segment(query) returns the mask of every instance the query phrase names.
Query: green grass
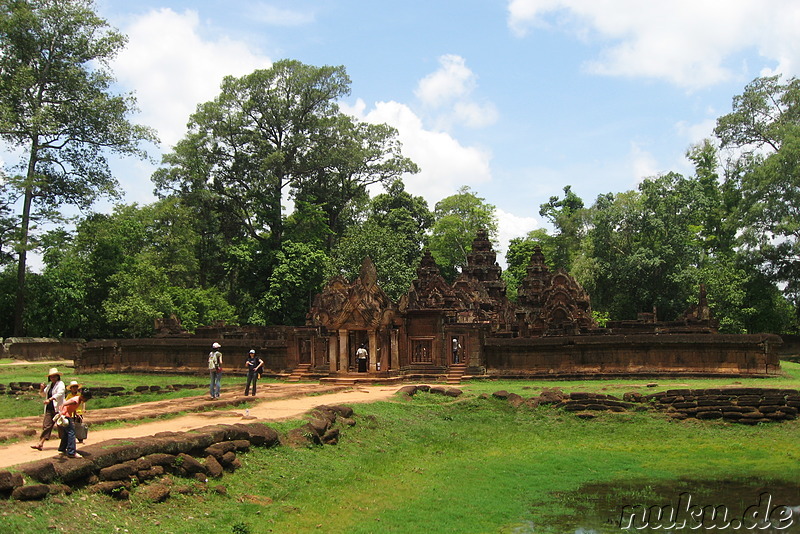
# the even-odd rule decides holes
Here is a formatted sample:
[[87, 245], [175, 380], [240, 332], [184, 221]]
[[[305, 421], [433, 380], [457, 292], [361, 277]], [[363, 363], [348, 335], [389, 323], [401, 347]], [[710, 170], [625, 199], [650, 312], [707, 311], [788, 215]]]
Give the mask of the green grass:
[[[673, 421], [652, 413], [604, 414], [589, 422], [550, 407], [513, 409], [503, 401], [473, 397], [455, 399], [421, 392], [408, 402], [382, 402], [356, 405], [357, 426], [344, 429], [340, 445], [297, 449], [254, 449], [242, 457], [243, 468], [218, 482], [227, 488], [226, 496], [198, 488], [194, 495], [174, 495], [163, 504], [149, 504], [134, 490], [130, 502], [117, 502], [108, 497], [79, 492], [38, 503], [5, 503], [3, 522], [10, 531], [39, 532], [51, 525], [80, 525], [83, 532], [135, 531], [139, 533], [316, 532], [372, 533], [377, 532], [533, 532], [566, 532], [557, 522], [578, 507], [580, 498], [558, 498], [558, 494], [572, 494], [588, 482], [625, 486], [629, 496], [648, 497], [650, 486], [681, 479], [712, 480], [752, 477], [778, 481], [792, 476], [800, 458], [798, 421], [750, 427], [719, 422]], [[297, 421], [272, 425], [282, 430], [297, 426]], [[195, 482], [175, 481], [180, 486]]]
[[[124, 387], [130, 395], [117, 395], [91, 399], [87, 405], [88, 411], [105, 408], [111, 408], [152, 401], [208, 395], [208, 376], [204, 374], [187, 375], [183, 374], [171, 375], [132, 373], [91, 373], [77, 374], [72, 366], [59, 366], [62, 373], [62, 380], [68, 383], [72, 380], [76, 380], [88, 388], [97, 387]], [[0, 395], [0, 419], [4, 419], [30, 415], [41, 415], [42, 403], [37, 390], [20, 396]], [[12, 382], [31, 382], [38, 384], [46, 381], [46, 374], [52, 365], [31, 363], [26, 365], [0, 366], [0, 383], [7, 385]], [[162, 387], [175, 384], [192, 385], [200, 385], [195, 389], [183, 389], [158, 393], [133, 393], [134, 388], [142, 385]], [[245, 389], [246, 377], [228, 375], [223, 377], [223, 388], [234, 387]], [[264, 378], [258, 383], [276, 383], [276, 379]]]
[[728, 386], [800, 389], [800, 363], [781, 361], [781, 367], [783, 371], [782, 375], [768, 378], [726, 378], [722, 377], [706, 378], [675, 378], [617, 379], [613, 378], [594, 380], [505, 380], [497, 379], [477, 380], [465, 382], [458, 387], [466, 392], [477, 394], [484, 393], [492, 393], [499, 390], [506, 390], [527, 397], [538, 395], [542, 389], [558, 388], [567, 393], [576, 391], [602, 393], [620, 396], [627, 391], [648, 394], [673, 389], [695, 389], [714, 388]]

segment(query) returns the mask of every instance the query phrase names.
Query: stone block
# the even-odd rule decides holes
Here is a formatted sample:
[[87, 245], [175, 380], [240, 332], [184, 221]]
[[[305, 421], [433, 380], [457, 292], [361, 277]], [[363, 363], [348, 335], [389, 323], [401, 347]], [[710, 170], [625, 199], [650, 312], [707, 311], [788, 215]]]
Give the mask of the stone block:
[[696, 418], [705, 420], [722, 418], [723, 415], [721, 411], [698, 411], [696, 414]]
[[206, 459], [205, 463], [206, 467], [206, 471], [209, 477], [216, 478], [221, 478], [224, 473], [224, 469], [215, 456], [209, 455]]
[[26, 485], [17, 487], [12, 491], [11, 496], [12, 499], [23, 501], [40, 500], [44, 499], [49, 493], [50, 489], [47, 484], [36, 484], [32, 485]]
[[99, 471], [98, 476], [101, 481], [109, 481], [128, 480], [139, 471], [135, 461], [130, 461], [103, 468]]
[[21, 473], [13, 473], [9, 471], [0, 471], [0, 492], [7, 492], [12, 491], [17, 487], [24, 485], [24, 481]]
[[198, 460], [191, 456], [184, 453], [180, 453], [177, 458], [176, 461], [180, 466], [183, 469], [188, 473], [192, 474], [197, 473], [205, 473], [205, 468]]

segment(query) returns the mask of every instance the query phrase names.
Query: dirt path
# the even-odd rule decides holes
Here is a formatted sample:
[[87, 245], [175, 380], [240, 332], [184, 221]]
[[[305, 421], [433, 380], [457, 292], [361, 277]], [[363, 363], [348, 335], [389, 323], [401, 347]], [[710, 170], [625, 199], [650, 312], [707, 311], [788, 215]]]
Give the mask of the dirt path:
[[[379, 401], [390, 397], [399, 389], [395, 386], [379, 386], [347, 388], [329, 386], [280, 384], [271, 386], [268, 391], [256, 397], [248, 397], [238, 394], [223, 392], [221, 401], [213, 401], [205, 397], [192, 399], [191, 403], [197, 403], [197, 408], [207, 410], [216, 406], [232, 406], [231, 410], [219, 410], [199, 412], [162, 421], [149, 422], [108, 430], [90, 430], [87, 442], [94, 444], [113, 438], [147, 436], [166, 431], [185, 431], [213, 424], [231, 424], [246, 421], [276, 421], [297, 418], [317, 406], [323, 404], [345, 404]], [[24, 438], [18, 442], [0, 447], [0, 469], [56, 455], [59, 442], [54, 433], [41, 452], [30, 447], [36, 440], [36, 436]], [[156, 402], [89, 412], [87, 421], [127, 420], [130, 415], [146, 412], [153, 416], [159, 413], [175, 413], [176, 408], [155, 407], [159, 403], [169, 403], [173, 401], [154, 401]], [[41, 428], [41, 417], [16, 420], [17, 424], [23, 422], [38, 423], [37, 430]], [[234, 405], [245, 401], [251, 404], [249, 412]], [[180, 408], [181, 412], [187, 410], [187, 399], [176, 399], [184, 403]]]

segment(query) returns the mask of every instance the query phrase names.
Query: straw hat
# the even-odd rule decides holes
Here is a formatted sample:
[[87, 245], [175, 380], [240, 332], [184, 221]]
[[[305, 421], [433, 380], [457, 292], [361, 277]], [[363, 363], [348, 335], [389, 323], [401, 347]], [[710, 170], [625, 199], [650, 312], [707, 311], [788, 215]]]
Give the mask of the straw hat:
[[80, 388], [80, 384], [76, 381], [74, 380], [69, 383], [68, 388], [71, 389], [72, 387], [76, 387]]
[[54, 375], [58, 375], [60, 378], [60, 373], [56, 367], [50, 369], [47, 376], [49, 377]]

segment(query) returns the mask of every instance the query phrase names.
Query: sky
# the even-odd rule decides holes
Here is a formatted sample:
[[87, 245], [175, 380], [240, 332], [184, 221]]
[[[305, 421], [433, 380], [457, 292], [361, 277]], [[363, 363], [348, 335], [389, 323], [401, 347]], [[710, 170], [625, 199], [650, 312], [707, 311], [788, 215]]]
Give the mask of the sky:
[[[693, 169], [684, 154], [694, 144], [711, 136], [717, 118], [731, 111], [732, 98], [756, 77], [775, 74], [795, 77], [800, 69], [800, 3], [793, 0], [672, 0], [663, 3], [637, 0], [404, 0], [267, 0], [261, 1], [97, 0], [97, 12], [130, 39], [127, 46], [111, 65], [121, 91], [134, 91], [141, 111], [133, 120], [156, 128], [162, 143], [150, 151], [155, 161], [185, 134], [187, 120], [198, 104], [216, 98], [224, 75], [242, 76], [281, 59], [294, 59], [313, 66], [344, 65], [351, 80], [351, 94], [340, 102], [341, 110], [365, 121], [390, 124], [398, 130], [404, 153], [423, 169], [419, 174], [403, 177], [408, 192], [425, 197], [430, 208], [465, 185], [498, 210], [500, 261], [509, 239], [547, 225], [538, 214], [540, 205], [568, 185], [590, 206], [598, 195], [633, 190], [642, 179], [673, 171], [691, 176]], [[130, 159], [112, 164], [128, 202], [153, 202], [151, 175], [157, 165]]]

